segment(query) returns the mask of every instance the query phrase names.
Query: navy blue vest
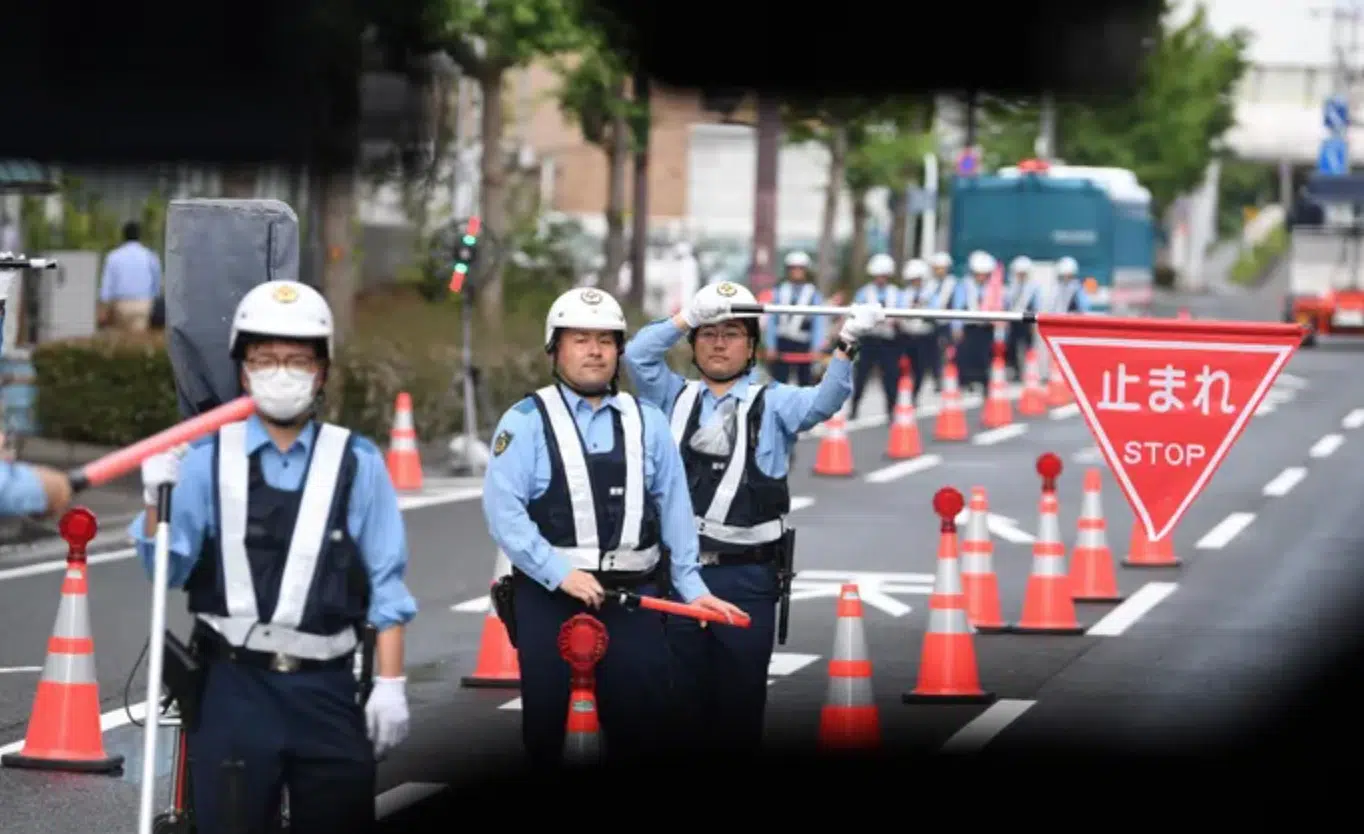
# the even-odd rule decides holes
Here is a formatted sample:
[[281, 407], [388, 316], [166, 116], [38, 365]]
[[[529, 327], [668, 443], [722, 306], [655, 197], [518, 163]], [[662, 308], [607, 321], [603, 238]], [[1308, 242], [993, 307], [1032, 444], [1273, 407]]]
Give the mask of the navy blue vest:
[[[610, 452], [591, 454], [584, 443], [583, 454], [594, 497], [599, 548], [604, 552], [618, 549], [625, 512], [626, 457], [624, 431], [620, 414], [615, 408], [609, 408], [613, 422], [614, 441]], [[528, 513], [543, 537], [554, 547], [576, 547], [576, 531], [570, 494], [558, 444], [545, 408], [538, 395], [531, 394], [531, 398], [540, 412], [551, 471], [550, 482], [545, 493], [529, 502]], [[646, 485], [641, 485], [644, 489], [644, 506], [640, 539], [638, 549], [645, 549], [661, 543], [657, 508], [648, 493]]]
[[[328, 529], [298, 631], [326, 635], [362, 626], [368, 615], [371, 585], [358, 548], [348, 530], [347, 513], [357, 466], [353, 435], [348, 441], [328, 518]], [[291, 492], [274, 488], [265, 481], [259, 459], [264, 447], [250, 455], [245, 549], [250, 566], [259, 616], [268, 618], [275, 607], [307, 476], [312, 464], [311, 452], [300, 489]], [[190, 612], [224, 616], [228, 614], [218, 532], [203, 543], [202, 554], [185, 585]], [[216, 530], [222, 531], [219, 518], [218, 459], [220, 444], [215, 436], [213, 458], [213, 506]]]
[[[754, 398], [749, 410], [748, 445], [745, 470], [724, 523], [731, 526], [750, 527], [782, 518], [791, 510], [789, 486], [785, 478], [773, 478], [762, 472], [757, 463], [756, 453], [766, 392], [764, 387]], [[693, 449], [689, 441], [699, 427], [702, 396], [697, 396], [683, 432], [679, 450], [684, 463], [694, 510], [698, 516], [704, 516], [728, 468], [729, 457], [704, 454]], [[699, 540], [701, 550], [722, 553], [740, 553], [750, 550], [752, 546], [721, 542], [702, 535]]]

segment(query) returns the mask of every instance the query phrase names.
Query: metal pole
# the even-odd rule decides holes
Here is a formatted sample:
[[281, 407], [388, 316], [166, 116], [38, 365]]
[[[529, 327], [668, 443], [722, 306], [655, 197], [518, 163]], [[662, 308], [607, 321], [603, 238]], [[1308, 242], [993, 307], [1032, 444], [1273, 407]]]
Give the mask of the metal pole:
[[927, 196], [925, 210], [922, 216], [922, 232], [920, 244], [920, 257], [927, 260], [936, 249], [936, 212], [938, 204], [938, 158], [936, 153], [928, 153], [923, 157], [924, 169], [923, 185]]
[[1035, 147], [1035, 152], [1038, 158], [1049, 162], [1054, 158], [1056, 148], [1055, 139], [1056, 118], [1055, 103], [1053, 97], [1049, 92], [1042, 95], [1039, 125], [1039, 133]]
[[[997, 322], [1034, 322], [1036, 314], [1030, 312], [1004, 311], [917, 309], [897, 309], [882, 310], [886, 318], [895, 318]], [[851, 310], [850, 306], [815, 305], [749, 304], [736, 304], [731, 306], [730, 311], [732, 315], [755, 314], [781, 314], [847, 316]]]
[[777, 236], [777, 203], [781, 124], [780, 103], [769, 94], [760, 94], [757, 103], [755, 200], [754, 206], [753, 257], [750, 274], [750, 287], [756, 293], [775, 284]]

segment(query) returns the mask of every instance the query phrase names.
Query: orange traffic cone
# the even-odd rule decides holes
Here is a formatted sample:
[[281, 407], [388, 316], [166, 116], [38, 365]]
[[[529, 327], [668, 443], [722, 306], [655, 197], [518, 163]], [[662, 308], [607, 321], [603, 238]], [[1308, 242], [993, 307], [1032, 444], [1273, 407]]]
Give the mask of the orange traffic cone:
[[821, 439], [813, 469], [815, 475], [842, 477], [852, 476], [854, 470], [851, 445], [846, 430], [846, 416], [849, 406], [845, 403], [838, 413], [824, 423], [825, 431]]
[[1060, 537], [1055, 481], [1062, 469], [1060, 458], [1047, 452], [1038, 458], [1037, 469], [1044, 481], [1040, 507], [1039, 531], [1033, 546], [1033, 566], [1026, 588], [1021, 619], [1009, 631], [1016, 633], [1053, 634], [1082, 634], [1084, 630], [1077, 618], [1067, 571], [1064, 547]]
[[86, 547], [97, 531], [97, 517], [87, 508], [78, 506], [66, 511], [61, 520], [59, 530], [69, 549], [56, 620], [49, 642], [44, 670], [38, 684], [24, 746], [18, 754], [6, 754], [0, 760], [4, 767], [87, 773], [116, 774], [122, 770], [124, 756], [108, 754], [103, 745], [99, 691], [89, 613]]
[[1190, 320], [1193, 318], [1188, 308], [1179, 308], [1176, 318], [1179, 320]]
[[871, 683], [872, 664], [868, 656], [862, 620], [863, 611], [857, 584], [843, 584], [836, 608], [836, 629], [833, 654], [829, 666], [829, 682], [819, 728], [819, 746], [824, 749], [871, 749], [880, 745], [880, 721]]
[[981, 689], [973, 639], [974, 630], [969, 618], [958, 558], [958, 541], [955, 519], [966, 503], [958, 490], [948, 487], [938, 491], [933, 498], [934, 511], [942, 518], [935, 586], [929, 602], [929, 623], [922, 647], [917, 686], [914, 690], [903, 694], [902, 701], [907, 704], [937, 703], [942, 704], [986, 704], [996, 700], [996, 695]]
[[890, 459], [908, 459], [916, 457], [922, 453], [922, 445], [913, 402], [913, 385], [911, 377], [911, 366], [908, 358], [901, 358], [901, 376], [898, 384], [896, 401], [885, 454]]
[[982, 425], [987, 428], [996, 428], [1012, 423], [1012, 405], [1009, 397], [1005, 361], [1006, 344], [997, 340], [994, 344], [994, 356], [992, 360], [986, 399], [982, 407]]
[[1174, 553], [1172, 535], [1167, 535], [1164, 539], [1154, 542], [1150, 541], [1140, 520], [1134, 520], [1128, 554], [1122, 563], [1125, 567], [1144, 568], [1163, 568], [1178, 567], [1183, 563]]
[[1088, 602], [1120, 602], [1125, 598], [1119, 591], [1112, 554], [1106, 540], [1106, 523], [1103, 515], [1101, 495], [1102, 473], [1098, 467], [1086, 470], [1081, 514], [1078, 523], [1078, 537], [1070, 559], [1070, 576], [1073, 600]]
[[1007, 630], [1008, 624], [1003, 620], [997, 576], [993, 568], [993, 548], [988, 526], [988, 498], [984, 487], [973, 487], [971, 493], [966, 533], [961, 542], [961, 567], [969, 617], [974, 628], [981, 633], [998, 633]]
[[[490, 603], [489, 610], [485, 617], [478, 660], [474, 673], [461, 679], [462, 686], [473, 688], [520, 688], [518, 652], [511, 644], [507, 628]], [[493, 585], [511, 575], [511, 565], [506, 555], [499, 549], [494, 574]]]
[[561, 626], [557, 643], [561, 656], [570, 668], [571, 681], [564, 749], [564, 761], [571, 765], [593, 764], [599, 760], [601, 751], [600, 724], [596, 698], [594, 674], [596, 666], [604, 655], [609, 641], [605, 625], [591, 615], [580, 613], [572, 617]]
[[411, 396], [406, 392], [400, 392], [396, 397], [394, 418], [390, 438], [390, 446], [387, 456], [387, 466], [394, 488], [399, 491], [421, 491], [423, 484], [422, 466], [417, 446], [417, 441], [413, 418]]
[[1059, 364], [1053, 360], [1050, 367], [1047, 395], [1047, 405], [1054, 408], [1070, 404], [1073, 400], [1067, 383], [1059, 368]]
[[968, 437], [968, 429], [958, 381], [958, 374], [954, 359], [955, 349], [949, 348], [945, 357], [942, 377], [943, 387], [940, 393], [940, 408], [935, 425], [934, 439], [940, 441], [965, 441]]
[[1047, 412], [1047, 393], [1041, 382], [1041, 375], [1035, 350], [1030, 348], [1025, 355], [1025, 362], [1023, 388], [1020, 396], [1019, 409], [1020, 414], [1027, 416], [1038, 416]]

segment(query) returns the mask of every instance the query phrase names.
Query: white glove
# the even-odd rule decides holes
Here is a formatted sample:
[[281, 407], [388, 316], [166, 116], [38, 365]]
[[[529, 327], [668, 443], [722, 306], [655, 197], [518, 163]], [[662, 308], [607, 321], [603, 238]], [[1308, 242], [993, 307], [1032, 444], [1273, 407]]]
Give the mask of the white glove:
[[878, 303], [871, 304], [856, 304], [851, 306], [849, 314], [845, 319], [839, 338], [855, 345], [864, 336], [886, 320], [884, 308]]
[[175, 485], [178, 479], [180, 463], [187, 449], [183, 444], [168, 451], [151, 456], [143, 461], [141, 468], [144, 491], [143, 495], [145, 505], [151, 506], [157, 503], [159, 487], [163, 484]]
[[683, 313], [684, 318], [689, 326], [693, 329], [709, 324], [713, 324], [726, 319], [730, 316], [729, 303], [718, 300], [709, 293], [704, 293], [696, 295]]
[[365, 706], [365, 711], [369, 738], [374, 743], [376, 758], [381, 758], [405, 739], [409, 731], [409, 712], [405, 692], [405, 677], [390, 678], [376, 677], [370, 696]]

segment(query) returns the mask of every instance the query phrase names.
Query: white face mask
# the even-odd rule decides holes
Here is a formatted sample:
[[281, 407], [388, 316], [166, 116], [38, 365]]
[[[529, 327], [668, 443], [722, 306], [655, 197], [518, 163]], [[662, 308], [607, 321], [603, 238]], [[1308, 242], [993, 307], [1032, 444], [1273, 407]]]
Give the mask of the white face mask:
[[280, 368], [272, 370], [257, 372], [248, 372], [252, 398], [263, 415], [281, 421], [290, 421], [305, 412], [314, 401], [314, 384], [317, 374]]

